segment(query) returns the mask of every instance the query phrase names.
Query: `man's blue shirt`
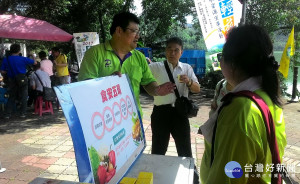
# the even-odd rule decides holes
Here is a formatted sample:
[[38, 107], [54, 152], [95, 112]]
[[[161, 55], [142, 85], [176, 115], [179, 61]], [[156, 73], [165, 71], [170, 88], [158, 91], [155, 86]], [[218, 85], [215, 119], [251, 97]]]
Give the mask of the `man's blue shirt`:
[[[1, 66], [0, 70], [5, 71], [7, 72], [7, 76], [10, 78], [12, 78], [16, 76], [18, 74], [25, 74], [26, 72], [26, 66], [28, 65], [32, 65], [34, 62], [35, 61], [31, 59], [26, 57], [20, 56], [9, 56], [7, 61], [7, 57], [4, 58]], [[8, 61], [9, 59], [9, 63], [8, 65]]]

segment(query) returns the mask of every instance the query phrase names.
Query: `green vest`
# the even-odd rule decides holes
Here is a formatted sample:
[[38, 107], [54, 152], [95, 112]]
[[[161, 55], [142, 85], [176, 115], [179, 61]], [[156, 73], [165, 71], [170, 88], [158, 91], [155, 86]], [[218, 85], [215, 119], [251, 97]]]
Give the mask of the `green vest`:
[[142, 114], [142, 110], [140, 104], [139, 98], [140, 90], [140, 85], [146, 85], [150, 83], [156, 81], [152, 74], [147, 63], [145, 56], [140, 52], [136, 50], [133, 50], [129, 52], [127, 57], [124, 61], [122, 65], [120, 60], [113, 50], [108, 40], [107, 42], [92, 47], [88, 50], [86, 52], [84, 56], [83, 60], [81, 64], [78, 78], [80, 81], [83, 80], [102, 77], [110, 75], [116, 71], [121, 71], [122, 74], [127, 74], [130, 80], [131, 85], [139, 108]]
[[[244, 97], [235, 97], [230, 104], [222, 109], [218, 117], [218, 123], [215, 140], [215, 151], [213, 164], [210, 167], [211, 159], [211, 144], [205, 141], [205, 149], [201, 163], [200, 175], [201, 183], [203, 184], [222, 183], [231, 184], [258, 183], [270, 183], [271, 181], [269, 174], [271, 173], [266, 171], [267, 164], [270, 165], [272, 160], [266, 134], [266, 130], [261, 112], [253, 101]], [[286, 141], [285, 126], [282, 109], [274, 105], [266, 93], [261, 90], [258, 90], [254, 92], [262, 97], [267, 104], [274, 120], [277, 141], [281, 160], [284, 153], [284, 149], [287, 143]], [[231, 161], [236, 161], [241, 165], [243, 172], [243, 176], [240, 178], [229, 178], [225, 173], [225, 165]], [[255, 172], [257, 164], [262, 164], [264, 168], [263, 172]], [[251, 174], [255, 174], [256, 177], [251, 177]], [[250, 166], [252, 166], [252, 172], [250, 172]], [[261, 174], [257, 178], [256, 174]], [[249, 177], [248, 177], [244, 174], [249, 174]]]

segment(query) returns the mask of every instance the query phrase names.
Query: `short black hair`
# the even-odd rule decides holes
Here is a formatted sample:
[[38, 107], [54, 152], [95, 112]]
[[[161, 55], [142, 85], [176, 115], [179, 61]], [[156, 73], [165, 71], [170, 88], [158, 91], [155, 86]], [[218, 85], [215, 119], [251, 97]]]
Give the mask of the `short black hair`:
[[183, 50], [183, 41], [178, 37], [173, 37], [169, 38], [166, 42], [166, 48], [169, 44], [174, 43], [180, 45], [182, 50]]
[[60, 52], [60, 49], [57, 47], [53, 47], [51, 50], [56, 52]]
[[113, 17], [113, 21], [112, 24], [110, 28], [110, 34], [113, 35], [113, 34], [118, 26], [119, 26], [125, 31], [130, 22], [133, 22], [137, 24], [140, 24], [140, 22], [138, 18], [135, 14], [128, 12], [122, 12], [117, 14]]
[[41, 50], [38, 54], [40, 59], [45, 58], [47, 57], [46, 52], [42, 51]]
[[35, 71], [39, 69], [41, 65], [40, 66], [40, 62], [36, 62], [35, 66], [34, 64], [33, 67], [34, 72]]
[[10, 47], [10, 53], [13, 54], [17, 53], [21, 50], [21, 46], [18, 44], [12, 44]]

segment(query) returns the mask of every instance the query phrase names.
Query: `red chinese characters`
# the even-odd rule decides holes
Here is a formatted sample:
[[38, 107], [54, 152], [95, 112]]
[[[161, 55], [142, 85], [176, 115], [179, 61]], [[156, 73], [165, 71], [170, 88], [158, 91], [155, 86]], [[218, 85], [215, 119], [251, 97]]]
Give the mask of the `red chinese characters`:
[[112, 86], [112, 87], [105, 90], [102, 90], [100, 94], [101, 94], [102, 100], [102, 102], [105, 102], [112, 99], [113, 98], [117, 97], [117, 96], [122, 94], [121, 89], [119, 84], [118, 84], [114, 86]]

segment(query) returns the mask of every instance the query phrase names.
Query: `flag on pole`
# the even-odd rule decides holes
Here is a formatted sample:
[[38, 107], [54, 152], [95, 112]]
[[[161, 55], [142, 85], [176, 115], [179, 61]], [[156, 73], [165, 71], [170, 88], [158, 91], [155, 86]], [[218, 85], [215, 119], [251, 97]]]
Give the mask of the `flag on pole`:
[[288, 40], [286, 44], [285, 48], [282, 54], [282, 57], [281, 57], [279, 70], [283, 75], [286, 79], [287, 78], [289, 69], [290, 57], [291, 56], [293, 56], [295, 51], [294, 38], [294, 25], [292, 29], [292, 30], [288, 38]]

